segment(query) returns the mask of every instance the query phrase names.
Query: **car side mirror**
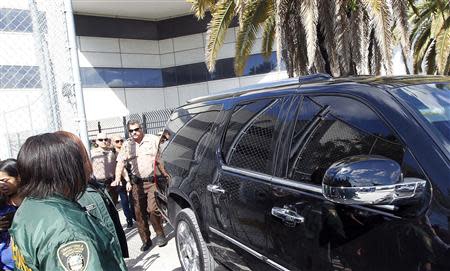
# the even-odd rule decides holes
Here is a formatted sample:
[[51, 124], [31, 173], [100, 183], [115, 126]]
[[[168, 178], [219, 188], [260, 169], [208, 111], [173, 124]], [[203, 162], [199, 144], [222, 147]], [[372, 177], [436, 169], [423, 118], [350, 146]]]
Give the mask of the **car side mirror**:
[[400, 203], [406, 204], [420, 198], [425, 191], [426, 181], [418, 178], [403, 178], [401, 168], [399, 164], [393, 160], [380, 156], [364, 155], [345, 158], [331, 165], [325, 173], [322, 183], [322, 192], [325, 198], [333, 202], [348, 205], [354, 204], [367, 205], [391, 205]]

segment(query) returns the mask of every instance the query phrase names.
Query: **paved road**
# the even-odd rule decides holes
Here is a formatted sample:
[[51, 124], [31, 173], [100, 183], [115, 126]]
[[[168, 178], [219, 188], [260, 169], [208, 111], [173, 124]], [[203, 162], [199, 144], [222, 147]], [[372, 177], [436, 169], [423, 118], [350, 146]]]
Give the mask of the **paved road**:
[[[130, 271], [155, 270], [160, 271], [182, 271], [177, 254], [173, 229], [169, 224], [166, 224], [164, 228], [167, 236], [170, 239], [168, 244], [164, 247], [161, 248], [154, 245], [150, 250], [141, 253], [140, 248], [142, 244], [136, 227], [129, 229], [125, 229], [129, 248], [130, 258], [126, 260], [127, 266]], [[120, 209], [119, 212], [120, 218], [124, 228], [126, 227], [125, 218], [122, 211]], [[152, 231], [152, 239], [156, 236]]]

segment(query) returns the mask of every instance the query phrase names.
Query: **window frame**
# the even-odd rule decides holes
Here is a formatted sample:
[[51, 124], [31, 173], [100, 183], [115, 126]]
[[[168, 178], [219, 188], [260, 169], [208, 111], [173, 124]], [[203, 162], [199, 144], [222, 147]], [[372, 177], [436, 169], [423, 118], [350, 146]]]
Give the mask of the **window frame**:
[[[236, 108], [244, 104], [248, 104], [257, 102], [263, 100], [272, 100], [261, 112], [252, 117], [249, 122], [242, 127], [236, 135], [231, 144], [229, 148], [229, 151], [233, 149], [240, 140], [242, 136], [242, 131], [248, 129], [254, 122], [259, 116], [268, 110], [274, 105], [279, 102], [280, 106], [280, 112], [277, 117], [275, 125], [279, 124], [280, 118], [280, 114], [283, 108], [283, 100], [292, 97], [292, 95], [282, 95], [278, 96], [273, 96], [259, 97], [255, 99], [247, 99], [238, 101], [229, 109], [224, 121], [223, 130], [221, 137], [220, 142], [218, 149], [218, 153], [220, 158], [220, 162], [223, 168], [235, 169], [241, 172], [253, 172], [259, 176], [271, 176], [274, 174], [268, 174], [263, 172], [259, 172], [248, 169], [229, 165], [229, 153], [225, 154], [223, 148], [225, 141], [227, 133], [233, 113], [237, 112]], [[277, 158], [278, 154], [277, 150], [279, 149], [277, 142], [278, 138], [273, 138], [273, 143], [275, 143], [275, 149], [272, 155], [273, 162]], [[270, 171], [273, 172], [274, 167], [273, 165]]]
[[[328, 109], [323, 117], [327, 117], [330, 113], [332, 117], [359, 131], [372, 135], [373, 134], [352, 124], [338, 116], [335, 116], [332, 112], [332, 106], [328, 105], [324, 106], [315, 101], [313, 97], [322, 97], [326, 96], [331, 97], [340, 97], [350, 99], [361, 104], [373, 112], [392, 133], [397, 139], [399, 144], [402, 146], [406, 153], [409, 149], [400, 135], [392, 126], [381, 113], [377, 110], [366, 100], [356, 96], [342, 93], [307, 93], [303, 94], [296, 94], [302, 97], [298, 105], [293, 108], [291, 113], [296, 120], [304, 105], [304, 101], [309, 98], [312, 102], [321, 107], [318, 113], [315, 117], [326, 108]], [[316, 188], [321, 187], [314, 184], [292, 179], [288, 177], [289, 167], [289, 154], [291, 150], [293, 137], [295, 130], [295, 122], [287, 129], [290, 129], [288, 134], [289, 138], [285, 144], [289, 144], [284, 148], [285, 152], [278, 155], [282, 155], [281, 160], [287, 166], [282, 171], [278, 178], [286, 180], [290, 182], [295, 182], [299, 184]], [[301, 153], [311, 139], [320, 122], [316, 122], [310, 129], [311, 130], [308, 135], [304, 138], [302, 143], [299, 148]], [[310, 125], [311, 119], [307, 125]]]

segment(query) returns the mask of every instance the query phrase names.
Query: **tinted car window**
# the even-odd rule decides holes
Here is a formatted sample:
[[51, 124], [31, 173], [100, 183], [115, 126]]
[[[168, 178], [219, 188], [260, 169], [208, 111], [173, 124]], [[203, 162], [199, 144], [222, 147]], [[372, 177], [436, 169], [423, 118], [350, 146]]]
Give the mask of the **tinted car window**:
[[450, 156], [450, 84], [427, 84], [425, 85], [417, 85], [399, 88], [395, 91], [401, 99], [409, 105], [412, 110], [417, 112], [420, 117], [422, 117], [425, 122], [429, 127], [431, 132], [445, 144], [440, 144], [445, 148], [447, 156]]
[[230, 121], [229, 127], [225, 138], [224, 149], [226, 152], [226, 157], [229, 165], [241, 168], [269, 174], [271, 170], [274, 149], [273, 142], [276, 122], [280, 109], [280, 102], [277, 100], [261, 100], [248, 104], [238, 106], [235, 111]]
[[391, 131], [373, 111], [358, 101], [352, 99], [340, 97], [315, 97], [315, 102], [306, 98], [298, 115], [290, 152], [290, 160], [288, 172], [288, 178], [317, 185], [321, 184], [323, 175], [330, 165], [339, 160], [351, 156], [368, 154], [385, 156], [402, 164], [404, 151], [402, 146]]
[[[207, 111], [191, 110], [186, 110], [184, 113], [179, 111], [173, 114], [167, 126], [172, 138], [167, 146], [162, 152], [162, 159], [164, 160], [166, 169], [174, 174], [178, 176], [186, 176], [188, 173], [192, 163], [200, 160], [209, 139], [208, 135], [220, 112], [220, 108], [210, 107], [201, 109]], [[191, 111], [199, 111], [194, 113]]]
[[223, 156], [228, 163], [229, 160], [229, 152], [230, 148], [233, 143], [237, 138], [236, 137], [241, 130], [260, 112], [266, 108], [273, 100], [271, 99], [263, 99], [244, 103], [237, 105], [233, 111], [227, 129], [225, 137], [223, 144], [222, 149]]

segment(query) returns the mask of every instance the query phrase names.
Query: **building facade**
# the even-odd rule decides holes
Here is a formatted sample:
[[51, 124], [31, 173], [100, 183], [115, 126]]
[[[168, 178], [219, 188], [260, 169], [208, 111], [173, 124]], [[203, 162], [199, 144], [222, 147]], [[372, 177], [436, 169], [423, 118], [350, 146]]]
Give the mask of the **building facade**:
[[[167, 108], [174, 108], [183, 104], [189, 99], [264, 81], [274, 80], [278, 77], [286, 77], [284, 72], [278, 73], [275, 51], [267, 60], [260, 54], [261, 40], [259, 35], [242, 77], [236, 77], [233, 68], [237, 27], [235, 23], [227, 32], [224, 44], [218, 55], [215, 72], [209, 73], [205, 65], [206, 25], [207, 20], [198, 21], [192, 14], [158, 21], [150, 21], [101, 17], [97, 16], [75, 15], [79, 47], [80, 68], [84, 92], [86, 110], [88, 119], [99, 119]], [[98, 107], [99, 101], [103, 101], [107, 106]]]

